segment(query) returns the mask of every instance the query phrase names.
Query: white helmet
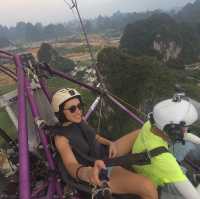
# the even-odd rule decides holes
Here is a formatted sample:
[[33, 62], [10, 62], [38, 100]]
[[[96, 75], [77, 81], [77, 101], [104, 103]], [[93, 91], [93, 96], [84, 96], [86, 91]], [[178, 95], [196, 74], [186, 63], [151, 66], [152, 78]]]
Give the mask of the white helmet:
[[66, 101], [70, 99], [75, 97], [79, 97], [81, 96], [79, 92], [76, 90], [72, 88], [64, 88], [59, 90], [53, 95], [51, 104], [54, 112], [59, 112], [59, 106], [65, 102]]
[[198, 118], [198, 114], [196, 109], [193, 104], [188, 101], [185, 99], [176, 100], [172, 99], [167, 99], [155, 105], [153, 109], [153, 117], [156, 127], [162, 130], [167, 126], [165, 125], [173, 124], [178, 125], [182, 123], [184, 123], [185, 126], [188, 126], [194, 123]]

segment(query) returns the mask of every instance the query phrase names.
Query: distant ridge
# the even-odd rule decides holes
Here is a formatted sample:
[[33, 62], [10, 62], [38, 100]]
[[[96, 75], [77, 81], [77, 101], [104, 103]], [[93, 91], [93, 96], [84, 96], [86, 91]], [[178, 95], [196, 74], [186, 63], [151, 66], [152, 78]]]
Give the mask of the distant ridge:
[[200, 0], [197, 0], [193, 3], [189, 3], [180, 10], [175, 17], [178, 21], [181, 21], [191, 23], [200, 23]]
[[136, 22], [137, 23], [127, 25], [121, 38], [120, 44], [120, 48], [125, 49], [129, 53], [135, 56], [143, 56], [141, 55], [155, 56], [164, 63], [166, 63], [169, 65], [183, 68], [185, 64], [190, 64], [195, 62], [199, 60], [200, 50], [200, 33], [196, 27], [185, 23], [181, 23], [177, 22], [174, 18], [166, 14], [162, 13], [153, 15], [147, 19]]

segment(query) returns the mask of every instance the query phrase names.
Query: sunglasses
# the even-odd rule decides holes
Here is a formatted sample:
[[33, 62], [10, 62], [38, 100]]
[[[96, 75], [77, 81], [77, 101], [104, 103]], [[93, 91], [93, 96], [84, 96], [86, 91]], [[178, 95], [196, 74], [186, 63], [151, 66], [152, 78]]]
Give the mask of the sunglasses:
[[72, 113], [75, 113], [77, 109], [82, 110], [83, 106], [80, 102], [78, 105], [73, 105], [68, 108], [64, 108], [64, 110], [69, 110], [71, 114]]

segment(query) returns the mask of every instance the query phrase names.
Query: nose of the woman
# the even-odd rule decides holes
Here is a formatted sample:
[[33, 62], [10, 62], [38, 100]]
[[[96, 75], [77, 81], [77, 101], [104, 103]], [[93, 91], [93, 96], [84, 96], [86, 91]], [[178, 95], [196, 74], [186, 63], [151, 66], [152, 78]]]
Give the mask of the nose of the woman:
[[81, 109], [77, 108], [76, 112], [78, 113], [76, 114], [82, 114], [82, 113]]

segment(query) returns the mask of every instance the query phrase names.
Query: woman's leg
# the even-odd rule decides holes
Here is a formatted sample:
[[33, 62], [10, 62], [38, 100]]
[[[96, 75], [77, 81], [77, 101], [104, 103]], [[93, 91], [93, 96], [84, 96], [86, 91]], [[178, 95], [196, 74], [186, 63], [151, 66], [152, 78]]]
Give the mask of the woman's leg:
[[134, 194], [138, 195], [143, 199], [158, 199], [158, 194], [155, 186], [149, 179], [145, 177], [132, 172], [125, 169], [121, 167], [113, 167], [110, 176], [110, 186], [113, 193], [122, 194]]

